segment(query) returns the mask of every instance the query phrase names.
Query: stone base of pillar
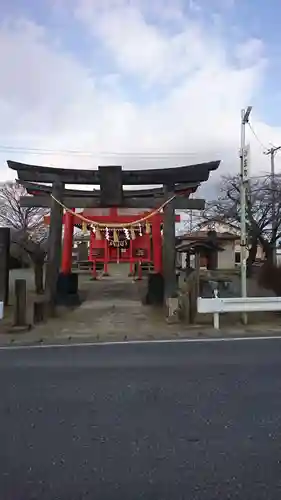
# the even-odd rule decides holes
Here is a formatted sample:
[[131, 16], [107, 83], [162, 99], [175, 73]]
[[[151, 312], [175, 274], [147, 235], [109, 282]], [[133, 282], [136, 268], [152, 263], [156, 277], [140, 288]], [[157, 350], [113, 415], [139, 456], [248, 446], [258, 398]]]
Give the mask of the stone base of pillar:
[[167, 298], [165, 302], [166, 308], [166, 321], [169, 323], [179, 323], [180, 321], [180, 315], [179, 298], [177, 297], [170, 297], [172, 298]]
[[7, 333], [16, 334], [25, 333], [31, 330], [32, 329], [32, 325], [30, 324], [23, 326], [16, 326], [14, 325], [9, 328], [8, 327]]
[[149, 305], [163, 306], [164, 300], [164, 282], [163, 277], [161, 273], [149, 273], [147, 281], [147, 288], [143, 303]]
[[56, 305], [67, 305], [71, 306], [75, 305], [79, 305], [81, 302], [78, 291], [78, 275], [74, 273], [60, 273], [58, 278], [56, 299], [55, 301]]

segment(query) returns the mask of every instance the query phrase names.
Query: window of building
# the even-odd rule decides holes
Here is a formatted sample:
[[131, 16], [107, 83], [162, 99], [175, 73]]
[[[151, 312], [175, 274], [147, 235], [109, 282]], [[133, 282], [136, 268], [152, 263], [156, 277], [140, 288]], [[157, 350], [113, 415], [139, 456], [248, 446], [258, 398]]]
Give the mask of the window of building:
[[235, 252], [235, 264], [240, 264], [241, 262], [241, 256], [240, 252]]

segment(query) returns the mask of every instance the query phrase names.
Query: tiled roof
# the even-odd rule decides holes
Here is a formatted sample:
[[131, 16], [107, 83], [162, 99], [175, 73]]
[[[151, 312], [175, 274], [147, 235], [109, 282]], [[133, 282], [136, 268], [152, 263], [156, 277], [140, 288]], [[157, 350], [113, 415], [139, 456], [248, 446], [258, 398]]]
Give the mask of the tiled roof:
[[[210, 239], [210, 236], [208, 231], [195, 231], [193, 232], [192, 232], [180, 235], [178, 238], [181, 241], [188, 240], [186, 241], [203, 240]], [[229, 232], [217, 232], [215, 237], [219, 240], [235, 240], [240, 237], [239, 236]]]

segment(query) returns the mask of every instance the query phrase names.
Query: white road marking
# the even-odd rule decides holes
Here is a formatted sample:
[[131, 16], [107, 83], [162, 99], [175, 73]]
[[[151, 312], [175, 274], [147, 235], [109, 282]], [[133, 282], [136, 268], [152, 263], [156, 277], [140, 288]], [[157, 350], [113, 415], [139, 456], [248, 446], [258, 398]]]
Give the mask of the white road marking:
[[281, 340], [281, 336], [257, 336], [253, 337], [232, 337], [210, 338], [173, 339], [151, 340], [143, 340], [121, 341], [111, 342], [113, 341], [101, 342], [89, 342], [79, 343], [57, 344], [16, 345], [0, 346], [0, 351], [7, 350], [41, 349], [65, 348], [94, 347], [100, 347], [126, 345], [138, 345], [161, 344], [193, 343], [225, 342], [250, 341], [273, 340]]

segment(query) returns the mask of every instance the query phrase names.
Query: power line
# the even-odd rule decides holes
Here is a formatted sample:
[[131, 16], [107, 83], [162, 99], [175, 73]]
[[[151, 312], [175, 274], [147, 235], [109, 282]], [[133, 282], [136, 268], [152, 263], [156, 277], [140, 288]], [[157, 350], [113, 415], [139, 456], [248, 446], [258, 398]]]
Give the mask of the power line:
[[[130, 152], [104, 151], [98, 152], [82, 150], [57, 149], [59, 150], [51, 149], [35, 148], [0, 145], [0, 152], [19, 153], [37, 154], [56, 155], [98, 157], [125, 157], [132, 158], [155, 159], [178, 157], [189, 157], [198, 155], [198, 152]], [[219, 153], [212, 152], [213, 155], [218, 155]]]
[[249, 121], [248, 124], [248, 125], [252, 133], [256, 139], [257, 141], [263, 149], [263, 150], [267, 151], [268, 149], [260, 139], [256, 133], [253, 127]]

